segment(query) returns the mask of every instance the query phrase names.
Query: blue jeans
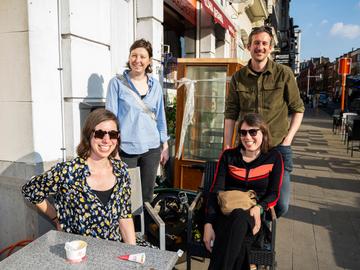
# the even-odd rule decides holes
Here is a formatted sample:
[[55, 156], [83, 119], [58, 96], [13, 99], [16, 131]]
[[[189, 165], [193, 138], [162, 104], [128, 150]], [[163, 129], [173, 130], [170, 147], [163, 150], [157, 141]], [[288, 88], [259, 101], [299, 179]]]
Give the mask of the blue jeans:
[[275, 148], [282, 154], [282, 156], [284, 164], [284, 174], [282, 182], [282, 185], [280, 193], [280, 197], [275, 207], [275, 211], [277, 216], [278, 217], [282, 216], [287, 213], [289, 207], [290, 197], [291, 188], [290, 185], [290, 175], [293, 168], [292, 151], [291, 146], [287, 146], [279, 145]]

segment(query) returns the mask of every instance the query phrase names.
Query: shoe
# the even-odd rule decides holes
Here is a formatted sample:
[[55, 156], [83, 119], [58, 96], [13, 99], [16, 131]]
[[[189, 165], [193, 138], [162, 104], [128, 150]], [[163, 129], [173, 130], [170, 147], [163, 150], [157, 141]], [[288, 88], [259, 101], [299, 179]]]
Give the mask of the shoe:
[[254, 264], [250, 264], [250, 270], [257, 270], [257, 266]]

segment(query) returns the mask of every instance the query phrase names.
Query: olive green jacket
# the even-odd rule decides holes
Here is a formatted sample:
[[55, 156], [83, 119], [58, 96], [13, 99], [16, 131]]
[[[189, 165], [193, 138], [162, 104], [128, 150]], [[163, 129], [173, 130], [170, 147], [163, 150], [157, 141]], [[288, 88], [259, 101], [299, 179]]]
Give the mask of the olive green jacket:
[[226, 100], [225, 119], [239, 120], [247, 113], [254, 112], [261, 114], [264, 118], [270, 129], [271, 139], [271, 145], [274, 146], [280, 144], [287, 134], [289, 127], [289, 123], [288, 114], [301, 113], [305, 111], [304, 105], [299, 93], [298, 87], [292, 71], [289, 67], [276, 63], [269, 59], [266, 68], [262, 74], [258, 75], [251, 70], [248, 66], [243, 67], [233, 75], [230, 84], [229, 93]]

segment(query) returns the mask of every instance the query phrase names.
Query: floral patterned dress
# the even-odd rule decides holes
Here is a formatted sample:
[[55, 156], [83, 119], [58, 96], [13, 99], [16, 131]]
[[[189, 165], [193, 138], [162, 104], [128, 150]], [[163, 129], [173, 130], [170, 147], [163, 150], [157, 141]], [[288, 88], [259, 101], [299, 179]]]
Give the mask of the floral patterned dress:
[[46, 172], [40, 175], [32, 177], [31, 180], [22, 187], [22, 192], [26, 199], [35, 204], [40, 203], [50, 195], [54, 195], [54, 204], [62, 230], [66, 232], [78, 234], [111, 240], [120, 241], [121, 237], [119, 229], [119, 219], [132, 218], [130, 197], [131, 193], [130, 179], [125, 164], [121, 160], [110, 159], [113, 167], [113, 172], [116, 178], [116, 182], [109, 200], [106, 205], [103, 204], [87, 183], [86, 179], [90, 174], [89, 168], [84, 159], [78, 157], [70, 161], [59, 163]]

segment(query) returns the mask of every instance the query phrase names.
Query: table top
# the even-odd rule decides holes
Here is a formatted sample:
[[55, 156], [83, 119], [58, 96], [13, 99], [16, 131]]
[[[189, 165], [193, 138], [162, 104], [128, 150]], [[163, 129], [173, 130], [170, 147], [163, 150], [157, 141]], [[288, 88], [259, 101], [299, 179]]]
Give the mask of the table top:
[[[51, 230], [31, 243], [0, 262], [0, 269], [49, 269], [53, 270], [62, 269], [129, 269], [155, 270], [172, 269], [178, 258], [177, 253], [175, 252], [130, 245], [118, 242], [89, 237]], [[87, 258], [82, 262], [76, 264], [72, 264], [67, 261], [64, 247], [66, 241], [83, 240], [88, 243], [86, 254]], [[146, 255], [146, 259], [144, 264], [121, 260], [116, 257], [122, 255], [142, 253], [143, 251]]]

